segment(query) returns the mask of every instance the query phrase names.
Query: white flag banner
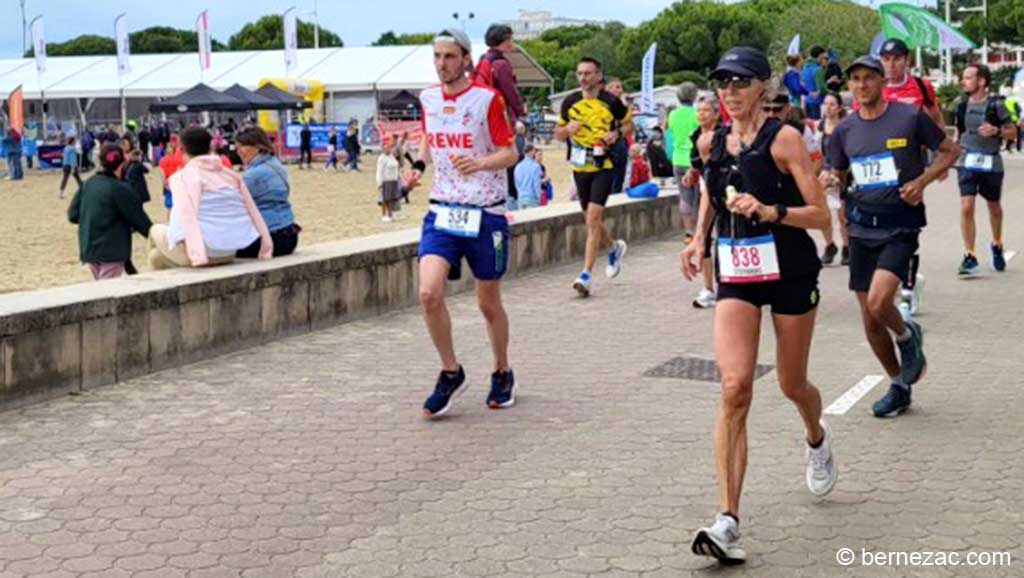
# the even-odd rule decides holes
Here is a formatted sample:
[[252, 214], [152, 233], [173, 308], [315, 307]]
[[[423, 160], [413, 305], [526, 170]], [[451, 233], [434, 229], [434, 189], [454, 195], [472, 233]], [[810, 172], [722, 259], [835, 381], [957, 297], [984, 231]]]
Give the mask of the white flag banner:
[[641, 110], [645, 113], [655, 113], [654, 90], [654, 78], [656, 54], [657, 43], [652, 43], [642, 60], [642, 70], [641, 87], [642, 91], [641, 100]]
[[199, 61], [201, 70], [207, 70], [211, 68], [212, 39], [210, 34], [208, 13], [205, 9], [199, 15], [196, 22], [196, 29], [198, 41], [198, 47]]
[[32, 20], [30, 27], [32, 38], [34, 55], [38, 73], [44, 73], [46, 70], [46, 60], [47, 58], [45, 32], [43, 18], [41, 15]]
[[298, 44], [297, 27], [296, 10], [293, 6], [283, 14], [284, 53], [286, 72], [288, 73], [297, 66], [297, 56]]
[[791, 40], [787, 50], [787, 56], [796, 56], [800, 54], [800, 48], [801, 38], [798, 32]]
[[129, 59], [130, 55], [130, 45], [128, 27], [126, 14], [121, 14], [115, 20], [115, 36], [117, 48], [117, 55], [118, 75], [122, 76], [131, 72]]

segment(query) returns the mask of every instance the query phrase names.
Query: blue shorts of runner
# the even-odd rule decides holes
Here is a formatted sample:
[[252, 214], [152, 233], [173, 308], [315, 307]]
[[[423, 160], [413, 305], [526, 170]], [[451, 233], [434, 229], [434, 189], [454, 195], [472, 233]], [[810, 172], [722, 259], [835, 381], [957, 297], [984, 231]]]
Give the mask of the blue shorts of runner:
[[507, 271], [510, 233], [508, 222], [504, 215], [495, 215], [485, 211], [482, 216], [479, 235], [474, 238], [458, 236], [434, 227], [436, 215], [430, 210], [424, 218], [418, 254], [420, 259], [427, 255], [434, 255], [444, 258], [450, 265], [449, 280], [457, 280], [461, 278], [461, 265], [463, 257], [467, 261], [475, 279], [482, 281], [499, 281]]
[[979, 195], [989, 202], [1000, 202], [1004, 177], [1004, 172], [994, 172], [974, 171], [958, 169], [958, 179], [961, 197], [974, 196]]

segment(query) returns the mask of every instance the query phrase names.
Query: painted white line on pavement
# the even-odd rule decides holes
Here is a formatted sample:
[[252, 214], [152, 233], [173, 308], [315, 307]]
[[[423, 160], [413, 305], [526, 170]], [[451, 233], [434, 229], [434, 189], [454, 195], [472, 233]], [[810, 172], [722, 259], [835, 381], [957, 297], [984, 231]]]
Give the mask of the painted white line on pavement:
[[864, 378], [838, 398], [824, 410], [824, 414], [831, 415], [845, 415], [855, 404], [875, 387], [884, 380], [884, 375], [869, 375]]

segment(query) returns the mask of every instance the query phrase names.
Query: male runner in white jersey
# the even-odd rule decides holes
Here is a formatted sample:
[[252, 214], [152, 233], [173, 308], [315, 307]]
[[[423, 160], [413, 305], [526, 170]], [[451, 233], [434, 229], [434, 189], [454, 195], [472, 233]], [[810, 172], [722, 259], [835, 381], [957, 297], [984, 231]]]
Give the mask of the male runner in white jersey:
[[492, 410], [514, 406], [516, 385], [508, 358], [509, 322], [501, 300], [501, 279], [507, 269], [509, 234], [504, 205], [508, 189], [506, 169], [514, 165], [517, 159], [513, 133], [508, 121], [504, 99], [493, 89], [472, 83], [467, 74], [472, 66], [470, 41], [463, 31], [445, 29], [434, 39], [434, 65], [441, 84], [424, 90], [420, 95], [424, 136], [419, 151], [419, 159], [414, 165], [413, 181], [418, 180], [432, 158], [435, 165], [434, 183], [430, 196], [431, 207], [424, 220], [419, 251], [419, 294], [428, 330], [441, 359], [442, 369], [433, 392], [424, 403], [424, 417], [435, 418], [447, 413], [455, 397], [464, 391], [465, 373], [455, 354], [450, 317], [444, 301], [446, 280], [460, 278], [462, 258], [466, 259], [475, 277], [478, 303], [487, 325], [494, 357], [494, 369], [487, 404]]

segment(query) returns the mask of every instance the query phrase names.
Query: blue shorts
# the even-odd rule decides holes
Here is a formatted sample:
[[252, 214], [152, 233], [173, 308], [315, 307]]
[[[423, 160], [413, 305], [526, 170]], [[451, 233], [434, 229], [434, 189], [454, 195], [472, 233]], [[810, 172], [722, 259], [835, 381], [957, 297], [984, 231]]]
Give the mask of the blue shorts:
[[442, 257], [450, 264], [449, 279], [454, 280], [461, 278], [461, 260], [465, 258], [476, 279], [483, 281], [496, 281], [502, 278], [507, 269], [508, 261], [510, 232], [508, 222], [504, 215], [496, 215], [484, 212], [481, 221], [479, 235], [475, 238], [460, 237], [434, 227], [435, 213], [430, 210], [424, 218], [418, 256], [434, 255]]
[[172, 194], [170, 190], [165, 188], [163, 195], [164, 204], [167, 209], [171, 209], [173, 204], [172, 198]]

